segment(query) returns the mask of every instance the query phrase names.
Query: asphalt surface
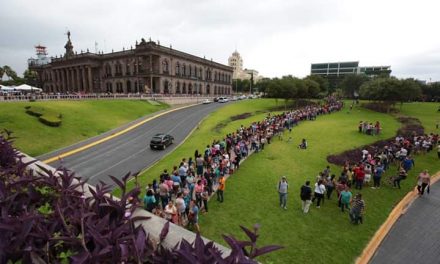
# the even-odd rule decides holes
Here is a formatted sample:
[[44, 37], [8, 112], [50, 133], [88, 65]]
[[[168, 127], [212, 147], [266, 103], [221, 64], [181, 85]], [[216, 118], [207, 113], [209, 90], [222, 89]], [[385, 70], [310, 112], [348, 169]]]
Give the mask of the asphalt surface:
[[399, 264], [403, 263], [420, 264], [436, 264], [440, 263], [440, 230], [439, 226], [440, 214], [440, 181], [431, 186], [431, 191], [428, 196], [425, 192], [424, 196], [420, 197], [410, 206], [405, 214], [399, 218], [379, 247], [369, 264]]
[[[48, 164], [54, 167], [62, 166], [74, 171], [77, 175], [88, 179], [88, 183], [93, 185], [101, 181], [111, 184], [110, 175], [121, 178], [128, 172], [138, 172], [150, 166], [160, 159], [179, 145], [198, 124], [202, 119], [212, 112], [226, 104], [212, 103], [205, 105], [201, 104], [189, 107], [166, 114], [149, 121], [130, 131], [119, 136], [87, 149], [51, 163]], [[149, 146], [150, 139], [157, 133], [168, 133], [174, 137], [174, 144], [170, 145], [164, 150], [151, 150]], [[127, 125], [103, 135], [59, 150], [36, 158], [43, 160], [59, 155], [59, 154], [82, 146], [93, 141], [111, 134], [128, 126]], [[141, 121], [141, 119], [131, 123], [132, 124]]]

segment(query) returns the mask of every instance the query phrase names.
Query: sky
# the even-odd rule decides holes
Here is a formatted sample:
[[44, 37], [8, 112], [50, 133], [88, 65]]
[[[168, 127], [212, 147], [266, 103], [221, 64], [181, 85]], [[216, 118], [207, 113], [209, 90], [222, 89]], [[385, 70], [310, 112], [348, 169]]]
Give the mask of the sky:
[[95, 52], [95, 42], [99, 51], [110, 52], [129, 48], [142, 38], [149, 39], [185, 52], [226, 64], [230, 55], [236, 50], [241, 54], [245, 68], [254, 69], [266, 77], [279, 77], [290, 74], [299, 78], [310, 74], [311, 63], [346, 61], [359, 61], [361, 66], [390, 65], [394, 76], [401, 78], [411, 77], [428, 81], [440, 81], [440, 34], [438, 28], [440, 24], [440, 1], [436, 0], [370, 0], [366, 1], [350, 0], [120, 0], [12, 0], [0, 0], [0, 66], [9, 65], [20, 75], [27, 69], [27, 58], [35, 56], [34, 46], [38, 44], [45, 45], [50, 56], [64, 54], [64, 46], [67, 40], [66, 31], [70, 31], [75, 51], [88, 50]]

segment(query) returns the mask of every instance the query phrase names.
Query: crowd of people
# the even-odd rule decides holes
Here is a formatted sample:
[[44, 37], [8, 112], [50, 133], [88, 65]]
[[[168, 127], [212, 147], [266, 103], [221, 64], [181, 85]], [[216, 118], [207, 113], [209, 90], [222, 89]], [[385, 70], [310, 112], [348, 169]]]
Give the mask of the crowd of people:
[[[200, 231], [198, 223], [199, 213], [208, 213], [208, 200], [216, 193], [218, 202], [225, 202], [224, 194], [226, 183], [225, 178], [240, 168], [240, 162], [247, 157], [250, 153], [262, 151], [276, 137], [282, 140], [282, 135], [285, 130], [292, 131], [293, 127], [306, 120], [315, 120], [317, 116], [327, 114], [342, 109], [343, 103], [329, 96], [324, 104], [310, 106], [278, 114], [268, 114], [266, 118], [259, 122], [255, 122], [246, 127], [242, 125], [234, 132], [226, 135], [222, 139], [213, 141], [201, 152], [196, 150], [193, 157], [184, 158], [169, 172], [166, 168], [158, 179], [147, 186], [143, 202], [145, 209], [174, 223], [183, 226], [194, 226], [196, 231]], [[300, 145], [307, 144], [304, 139]]]
[[360, 121], [358, 127], [358, 129], [359, 133], [363, 133], [369, 135], [376, 135], [380, 134], [381, 128], [380, 122], [378, 121], [376, 121], [374, 125], [372, 122], [364, 121]]
[[[374, 151], [362, 150], [358, 160], [352, 161], [346, 161], [337, 180], [335, 174], [331, 174], [329, 165], [317, 176], [313, 188], [309, 180], [300, 188], [300, 197], [302, 201], [302, 209], [304, 213], [308, 213], [310, 205], [316, 201], [316, 207], [319, 208], [324, 203], [324, 199], [330, 200], [334, 190], [336, 190], [338, 206], [342, 212], [348, 210], [351, 221], [356, 224], [363, 222], [363, 215], [365, 208], [365, 203], [360, 192], [353, 196], [352, 189], [362, 190], [363, 186], [368, 186], [375, 190], [381, 187], [383, 176], [386, 170], [390, 169], [390, 165], [395, 164], [398, 169], [395, 175], [389, 177], [389, 182], [395, 188], [401, 188], [400, 182], [406, 178], [410, 170], [414, 169], [415, 163], [411, 155], [431, 151], [435, 145], [440, 151], [439, 136], [433, 133], [426, 135], [406, 137], [398, 136], [382, 148], [378, 148]], [[417, 188], [419, 195], [424, 195], [426, 190], [429, 194], [430, 176], [427, 170], [423, 170], [418, 176], [417, 181]], [[371, 186], [371, 180], [373, 180], [373, 184]]]

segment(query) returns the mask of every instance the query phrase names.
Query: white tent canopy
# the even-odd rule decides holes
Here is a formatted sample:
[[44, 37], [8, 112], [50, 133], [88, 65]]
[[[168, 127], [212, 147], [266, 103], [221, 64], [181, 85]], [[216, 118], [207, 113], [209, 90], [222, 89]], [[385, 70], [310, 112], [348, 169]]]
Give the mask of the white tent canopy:
[[41, 93], [42, 89], [40, 88], [35, 87], [25, 84], [24, 84], [14, 87], [15, 90], [20, 91], [40, 91]]
[[5, 85], [0, 85], [0, 90], [5, 92], [9, 91], [13, 91], [14, 89], [14, 87], [4, 86]]

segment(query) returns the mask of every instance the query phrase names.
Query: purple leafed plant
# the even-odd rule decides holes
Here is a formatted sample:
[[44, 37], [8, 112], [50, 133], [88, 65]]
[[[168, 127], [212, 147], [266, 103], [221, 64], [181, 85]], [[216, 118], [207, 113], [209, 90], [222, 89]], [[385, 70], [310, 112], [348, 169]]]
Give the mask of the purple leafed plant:
[[[256, 257], [281, 248], [277, 246], [256, 247], [258, 226], [253, 231], [241, 227], [251, 241], [240, 241], [231, 236], [224, 236], [225, 241], [231, 246], [232, 252], [229, 256], [223, 256], [212, 242], [205, 243], [198, 234], [193, 244], [183, 240], [171, 250], [161, 246], [168, 233], [169, 223], [164, 226], [158, 244], [154, 244], [140, 225], [134, 223], [147, 220], [150, 217], [132, 217], [134, 211], [138, 209], [140, 189], [136, 188], [127, 192], [126, 184], [130, 177], [137, 177], [128, 173], [121, 179], [111, 176], [113, 182], [123, 190], [120, 200], [115, 199], [109, 194], [111, 187], [101, 182], [94, 188], [86, 188], [85, 182], [67, 169], [61, 168], [53, 172], [40, 167], [42, 172], [37, 173], [27, 168], [31, 163], [23, 163], [21, 154], [12, 147], [11, 132], [0, 133], [0, 263], [173, 263], [256, 263]], [[86, 191], [91, 193], [90, 198], [85, 196]]]

